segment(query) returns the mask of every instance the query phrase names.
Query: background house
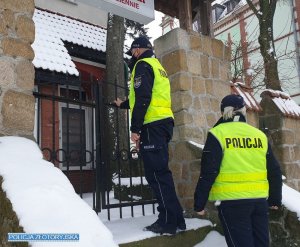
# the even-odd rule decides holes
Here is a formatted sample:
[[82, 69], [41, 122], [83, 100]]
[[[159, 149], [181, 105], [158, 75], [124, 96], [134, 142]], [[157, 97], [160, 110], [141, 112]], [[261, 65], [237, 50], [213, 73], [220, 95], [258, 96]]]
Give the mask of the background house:
[[[243, 73], [236, 80], [242, 82], [247, 86], [253, 86], [257, 97], [262, 88], [260, 85], [264, 77], [262, 59], [259, 48], [258, 40], [259, 30], [259, 25], [258, 20], [251, 9], [250, 10], [245, 0], [218, 0], [213, 3], [214, 34], [216, 38], [221, 40], [231, 48], [232, 54], [232, 60], [235, 60], [235, 66], [231, 66], [232, 73], [235, 67]], [[276, 53], [278, 61], [278, 70], [283, 90], [289, 94], [300, 105], [300, 59], [299, 55], [300, 45], [299, 32], [300, 21], [297, 17], [300, 13], [300, 5], [299, 1], [278, 1], [274, 19], [274, 23], [273, 28]]]
[[49, 1], [37, 0], [33, 18], [35, 25], [35, 40], [32, 45], [35, 55], [33, 62], [35, 69], [35, 93], [36, 101], [35, 136], [46, 158], [65, 172], [77, 192], [81, 193], [93, 190], [95, 181], [95, 147], [96, 143], [95, 116], [97, 85], [101, 84], [105, 75], [106, 29], [99, 25], [106, 24], [107, 13], [74, 1], [63, 1], [59, 0]]

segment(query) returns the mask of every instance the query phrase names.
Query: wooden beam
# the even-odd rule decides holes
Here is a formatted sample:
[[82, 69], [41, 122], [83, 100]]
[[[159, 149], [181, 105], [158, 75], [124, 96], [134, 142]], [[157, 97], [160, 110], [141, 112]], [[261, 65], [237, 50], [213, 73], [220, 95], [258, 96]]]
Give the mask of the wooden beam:
[[184, 29], [188, 31], [192, 30], [192, 11], [191, 0], [177, 0], [179, 9], [179, 16], [180, 28]]
[[159, 11], [163, 13], [172, 17], [177, 17], [178, 15], [178, 6], [177, 1], [179, 0], [173, 0], [169, 1], [163, 0], [155, 0], [154, 2], [155, 10]]
[[204, 35], [212, 37], [214, 36], [212, 28], [212, 19], [211, 14], [212, 10], [211, 5], [211, 0], [203, 0], [205, 1], [199, 0], [200, 21], [201, 23], [201, 33]]

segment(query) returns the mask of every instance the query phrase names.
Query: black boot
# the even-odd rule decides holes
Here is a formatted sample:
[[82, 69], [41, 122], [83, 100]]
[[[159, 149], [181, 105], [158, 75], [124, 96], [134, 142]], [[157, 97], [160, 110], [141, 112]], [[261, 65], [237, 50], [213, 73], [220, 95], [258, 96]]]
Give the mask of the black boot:
[[172, 235], [176, 233], [176, 228], [172, 229], [174, 228], [165, 227], [161, 226], [158, 222], [155, 222], [151, 225], [147, 226], [142, 230], [147, 231], [149, 231], [163, 235], [163, 234]]
[[177, 224], [177, 230], [180, 231], [185, 231], [186, 229], [186, 225], [185, 221], [183, 221]]
[[161, 227], [159, 223], [157, 221], [152, 224], [143, 228], [144, 231], [151, 231], [154, 232], [152, 231], [158, 228]]

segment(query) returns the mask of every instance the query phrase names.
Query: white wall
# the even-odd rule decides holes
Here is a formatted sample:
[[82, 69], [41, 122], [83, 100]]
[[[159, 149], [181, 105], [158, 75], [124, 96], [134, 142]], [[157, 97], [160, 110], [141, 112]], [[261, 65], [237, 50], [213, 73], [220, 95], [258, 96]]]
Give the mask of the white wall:
[[[107, 12], [94, 8], [82, 3], [73, 4], [64, 0], [35, 0], [35, 5], [40, 8], [45, 9], [78, 19], [97, 25], [104, 27], [108, 26], [107, 25]], [[76, 2], [76, 0], [72, 1]]]

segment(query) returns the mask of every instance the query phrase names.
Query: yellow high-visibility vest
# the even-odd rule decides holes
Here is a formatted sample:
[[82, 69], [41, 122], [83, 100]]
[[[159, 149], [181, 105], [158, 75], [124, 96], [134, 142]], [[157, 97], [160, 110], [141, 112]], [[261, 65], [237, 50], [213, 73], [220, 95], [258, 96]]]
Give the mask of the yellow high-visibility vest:
[[220, 172], [213, 185], [209, 195], [209, 200], [230, 200], [239, 199], [262, 198], [267, 198], [268, 194], [269, 186], [267, 178], [266, 159], [266, 155], [268, 148], [268, 143], [266, 135], [261, 131], [244, 122], [229, 122], [227, 123], [223, 123], [211, 129], [210, 133], [214, 135], [218, 140], [223, 150], [223, 156], [220, 169]]
[[135, 99], [134, 82], [135, 72], [136, 66], [138, 62], [143, 61], [147, 63], [152, 67], [154, 74], [154, 82], [152, 90], [152, 97], [144, 119], [144, 124], [150, 123], [159, 120], [171, 117], [174, 118], [173, 111], [172, 113], [171, 106], [170, 83], [166, 72], [160, 63], [157, 58], [145, 58], [140, 60], [136, 63], [132, 73], [130, 87], [129, 99], [129, 103], [131, 112], [132, 112], [135, 104]]

